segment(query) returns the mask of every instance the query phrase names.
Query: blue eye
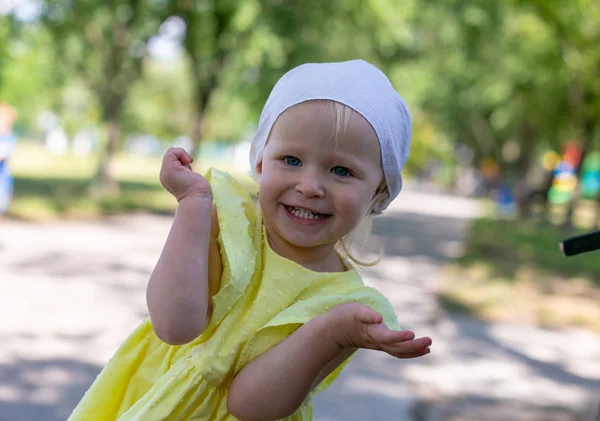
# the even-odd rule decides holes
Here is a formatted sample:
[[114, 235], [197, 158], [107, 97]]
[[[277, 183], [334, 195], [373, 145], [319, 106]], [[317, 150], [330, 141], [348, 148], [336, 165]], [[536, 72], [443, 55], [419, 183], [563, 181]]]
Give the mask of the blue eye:
[[332, 169], [332, 171], [335, 175], [343, 177], [346, 177], [350, 175], [350, 171], [346, 168], [345, 167], [337, 166]]
[[291, 166], [299, 166], [301, 165], [301, 161], [297, 158], [292, 156], [287, 156], [282, 160], [286, 163]]

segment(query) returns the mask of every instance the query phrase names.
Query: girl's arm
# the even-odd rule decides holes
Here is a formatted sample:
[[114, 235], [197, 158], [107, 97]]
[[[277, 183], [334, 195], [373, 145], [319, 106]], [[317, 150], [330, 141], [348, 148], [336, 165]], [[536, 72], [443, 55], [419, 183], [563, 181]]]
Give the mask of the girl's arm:
[[[331, 372], [349, 356], [331, 337], [330, 324], [326, 317], [319, 316], [300, 327], [286, 339], [252, 361], [237, 374], [229, 390], [227, 406], [231, 414], [243, 421], [262, 421], [277, 420], [287, 417], [297, 410], [317, 383], [317, 378], [325, 377], [324, 369], [329, 366]], [[333, 367], [330, 365], [334, 360], [337, 364]]]
[[222, 269], [217, 242], [218, 228], [216, 209], [212, 202], [212, 193], [207, 181], [202, 176], [192, 172], [190, 165], [191, 159], [182, 149], [169, 149], [165, 155], [161, 172], [161, 182], [179, 201], [174, 220], [162, 252], [149, 280], [146, 293], [147, 303], [154, 330], [158, 337], [165, 342], [172, 345], [179, 345], [190, 342], [201, 334], [208, 324], [211, 310], [210, 299], [218, 289]]
[[262, 421], [277, 420], [291, 415], [299, 408], [313, 388], [316, 386], [358, 348], [365, 348], [383, 351], [398, 358], [411, 358], [428, 354], [432, 339], [426, 338], [414, 339], [414, 333], [409, 331], [390, 331], [382, 322], [381, 316], [368, 307], [358, 303], [342, 304], [303, 325], [283, 341], [252, 361], [237, 374], [229, 390], [227, 406], [231, 414], [243, 421]]
[[204, 331], [209, 322], [211, 309], [211, 298], [218, 290], [221, 271], [221, 262], [217, 244], [218, 226], [210, 220], [216, 220], [216, 211], [210, 199], [192, 196], [180, 201], [175, 218], [160, 257], [150, 277], [146, 294], [148, 307], [154, 331], [161, 340], [172, 345], [180, 345], [192, 341]]

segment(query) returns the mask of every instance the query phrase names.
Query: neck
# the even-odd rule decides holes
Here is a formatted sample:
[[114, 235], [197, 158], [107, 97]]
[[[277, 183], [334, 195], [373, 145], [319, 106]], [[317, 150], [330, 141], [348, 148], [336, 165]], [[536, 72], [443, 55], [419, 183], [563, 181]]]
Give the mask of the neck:
[[320, 246], [308, 247], [299, 247], [287, 242], [276, 234], [272, 235], [269, 229], [267, 229], [267, 240], [272, 250], [280, 256], [293, 261], [302, 266], [310, 270], [317, 272], [339, 272], [346, 271], [334, 247], [334, 244], [328, 244]]

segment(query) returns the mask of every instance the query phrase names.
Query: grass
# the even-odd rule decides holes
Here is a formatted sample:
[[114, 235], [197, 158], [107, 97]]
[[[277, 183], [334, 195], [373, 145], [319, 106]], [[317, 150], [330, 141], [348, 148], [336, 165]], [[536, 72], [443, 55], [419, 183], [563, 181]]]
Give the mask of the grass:
[[[69, 218], [91, 218], [109, 214], [135, 212], [173, 213], [176, 207], [176, 201], [160, 184], [158, 178], [162, 157], [152, 157], [127, 154], [120, 154], [115, 157], [112, 168], [120, 186], [120, 194], [103, 197], [92, 197], [89, 192], [89, 182], [97, 166], [97, 157], [68, 154], [58, 156], [47, 153], [44, 148], [36, 144], [23, 142], [18, 145], [16, 153], [11, 159], [10, 164], [15, 180], [15, 191], [13, 204], [8, 217], [33, 221], [42, 221]], [[213, 166], [233, 173], [249, 191], [253, 188], [252, 180], [238, 171], [226, 162], [206, 162], [194, 169], [201, 172]]]
[[440, 301], [447, 310], [466, 314], [490, 321], [506, 321], [531, 324], [559, 329], [580, 327], [600, 332], [600, 259], [597, 252], [567, 258], [560, 253], [558, 244], [565, 236], [559, 227], [549, 223], [543, 224], [528, 220], [498, 220], [490, 218], [482, 218], [474, 222], [470, 232], [465, 254], [447, 269], [447, 277], [440, 293]]

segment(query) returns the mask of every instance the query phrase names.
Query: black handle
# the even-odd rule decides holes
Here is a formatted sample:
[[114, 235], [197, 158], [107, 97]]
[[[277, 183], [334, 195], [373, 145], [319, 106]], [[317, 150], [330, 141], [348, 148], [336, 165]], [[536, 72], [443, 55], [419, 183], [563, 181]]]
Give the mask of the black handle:
[[560, 244], [560, 248], [565, 256], [571, 256], [583, 253], [600, 249], [600, 231], [597, 231], [573, 237], [563, 240]]

